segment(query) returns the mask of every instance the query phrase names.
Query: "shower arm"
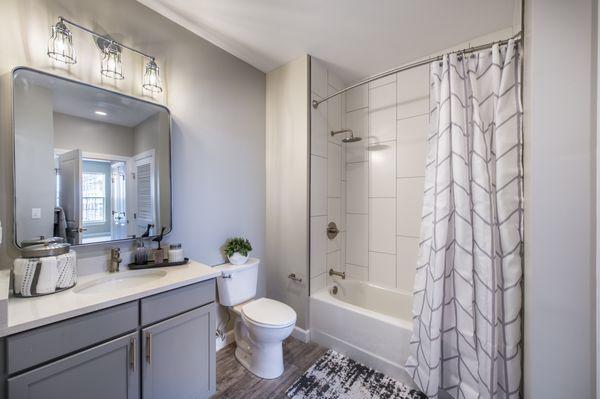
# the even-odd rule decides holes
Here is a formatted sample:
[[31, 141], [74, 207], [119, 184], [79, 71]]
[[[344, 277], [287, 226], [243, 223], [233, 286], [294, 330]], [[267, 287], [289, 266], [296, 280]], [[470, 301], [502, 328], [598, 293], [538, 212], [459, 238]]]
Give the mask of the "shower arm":
[[336, 131], [331, 131], [330, 134], [332, 137], [338, 134], [349, 133], [353, 138], [353, 131], [350, 129], [344, 129]]

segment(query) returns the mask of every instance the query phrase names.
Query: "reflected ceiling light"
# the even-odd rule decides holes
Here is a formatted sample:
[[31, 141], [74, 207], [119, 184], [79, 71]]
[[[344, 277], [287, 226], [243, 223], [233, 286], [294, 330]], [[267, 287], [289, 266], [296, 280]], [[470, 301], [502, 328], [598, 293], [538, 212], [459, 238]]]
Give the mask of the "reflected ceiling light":
[[51, 27], [51, 35], [48, 44], [47, 55], [53, 59], [68, 64], [74, 64], [77, 62], [73, 46], [71, 33], [61, 18], [56, 24]]
[[160, 77], [159, 68], [154, 59], [151, 59], [146, 65], [143, 80], [143, 88], [148, 90], [152, 92], [158, 92], [158, 93], [162, 92], [161, 81]]
[[106, 112], [98, 110], [97, 109], [94, 113], [101, 116], [106, 116], [107, 114]]
[[145, 66], [142, 87], [146, 90], [156, 93], [162, 92], [162, 85], [160, 77], [159, 70], [155, 57], [116, 41], [109, 37], [98, 34], [92, 30], [59, 16], [59, 21], [52, 27], [51, 36], [49, 40], [47, 55], [51, 58], [68, 64], [72, 64], [76, 63], [76, 59], [72, 41], [72, 36], [70, 30], [66, 27], [69, 25], [88, 33], [94, 37], [102, 53], [101, 68], [101, 75], [115, 79], [124, 79], [121, 56], [122, 50], [124, 48], [140, 55], [149, 60]]
[[121, 80], [125, 78], [122, 72], [121, 51], [121, 47], [112, 41], [103, 48], [103, 55], [101, 63], [101, 74], [109, 78], [117, 79]]

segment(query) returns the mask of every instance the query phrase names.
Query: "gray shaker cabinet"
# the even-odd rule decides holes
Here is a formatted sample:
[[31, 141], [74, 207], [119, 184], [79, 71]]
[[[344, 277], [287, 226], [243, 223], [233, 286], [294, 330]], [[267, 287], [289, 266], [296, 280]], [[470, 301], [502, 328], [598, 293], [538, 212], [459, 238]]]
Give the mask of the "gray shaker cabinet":
[[0, 399], [8, 393], [8, 399], [201, 399], [210, 397], [216, 390], [215, 371], [215, 330], [216, 326], [215, 281], [211, 279], [161, 293], [145, 298], [16, 334], [0, 340]]
[[75, 398], [98, 399], [128, 399], [139, 398], [139, 342], [138, 333], [134, 332], [51, 363], [8, 379], [8, 397], [12, 399], [54, 399]]
[[157, 399], [170, 398], [193, 399], [208, 398], [215, 390], [216, 383], [215, 378], [215, 303], [187, 312], [150, 326], [142, 330], [142, 398], [147, 399]]

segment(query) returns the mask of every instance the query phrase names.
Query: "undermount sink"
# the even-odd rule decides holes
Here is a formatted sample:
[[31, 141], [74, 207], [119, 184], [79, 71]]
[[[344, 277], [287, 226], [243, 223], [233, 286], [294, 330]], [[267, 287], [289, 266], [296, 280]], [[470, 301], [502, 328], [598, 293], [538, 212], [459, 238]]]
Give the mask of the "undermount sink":
[[163, 270], [147, 270], [145, 271], [136, 271], [120, 272], [103, 277], [98, 278], [78, 285], [73, 289], [74, 292], [80, 294], [94, 294], [103, 293], [111, 291], [117, 291], [134, 287], [152, 282], [164, 277], [168, 273]]

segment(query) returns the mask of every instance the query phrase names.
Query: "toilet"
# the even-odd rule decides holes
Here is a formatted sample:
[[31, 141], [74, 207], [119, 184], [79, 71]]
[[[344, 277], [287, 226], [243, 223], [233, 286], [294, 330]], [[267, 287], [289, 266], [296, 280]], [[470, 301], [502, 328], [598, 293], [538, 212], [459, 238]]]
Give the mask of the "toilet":
[[221, 276], [217, 277], [217, 284], [220, 304], [228, 307], [237, 315], [234, 327], [234, 334], [236, 345], [235, 355], [238, 361], [247, 369], [260, 378], [271, 379], [279, 377], [284, 372], [282, 342], [292, 333], [296, 320], [296, 313], [291, 307], [281, 302], [267, 298], [261, 298], [255, 299], [257, 283], [259, 259], [249, 259], [247, 263], [240, 265], [227, 264], [220, 267], [222, 271]]

